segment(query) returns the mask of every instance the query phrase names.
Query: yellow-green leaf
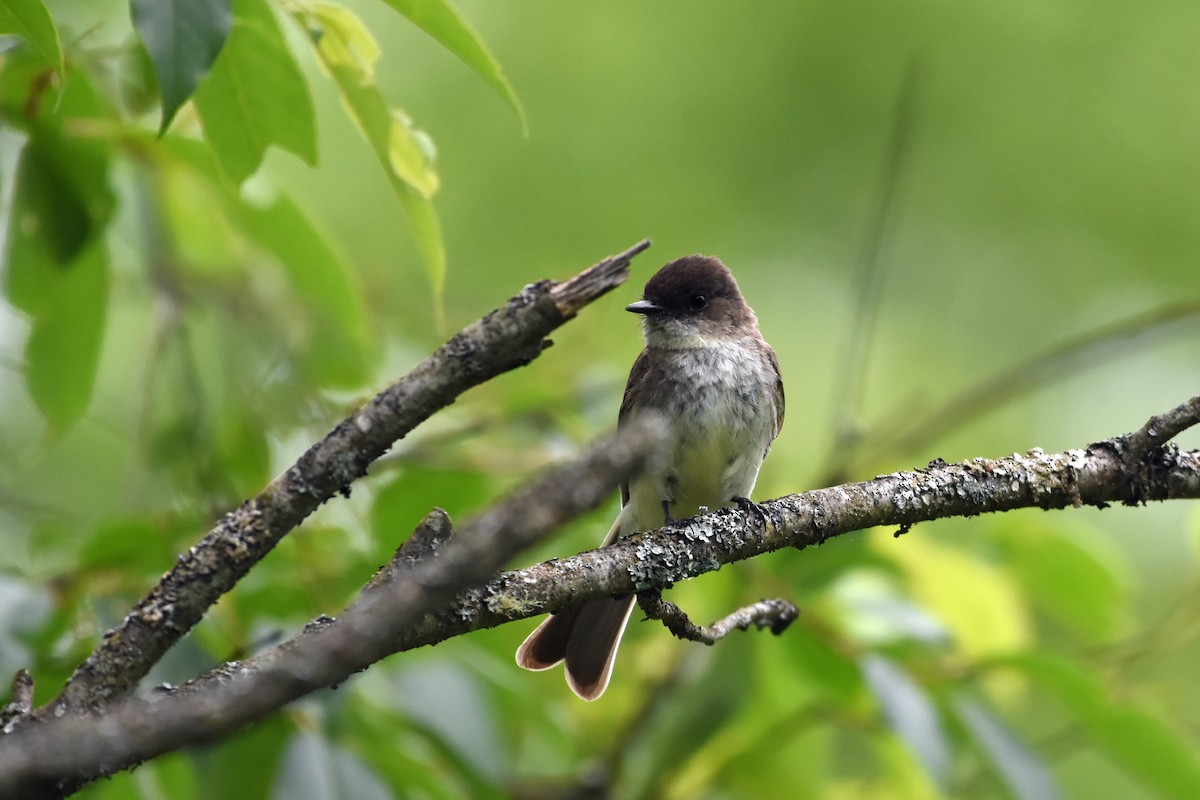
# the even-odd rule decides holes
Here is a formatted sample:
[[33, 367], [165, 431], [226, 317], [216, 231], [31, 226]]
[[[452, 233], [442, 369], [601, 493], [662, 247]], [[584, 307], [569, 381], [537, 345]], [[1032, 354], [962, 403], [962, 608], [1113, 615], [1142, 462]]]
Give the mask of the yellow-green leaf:
[[872, 538], [874, 548], [895, 561], [907, 578], [908, 587], [913, 596], [949, 628], [959, 648], [968, 656], [980, 656], [1024, 648], [1032, 639], [1031, 620], [1018, 585], [1001, 569], [957, 550], [939, 544], [928, 537], [906, 537], [898, 541], [888, 535]]
[[374, 68], [381, 54], [380, 46], [360, 18], [347, 8], [338, 5], [325, 3], [313, 3], [305, 8], [310, 35], [313, 39], [323, 64], [344, 66], [356, 70], [365, 76], [364, 80], [370, 82], [374, 80]]
[[427, 149], [415, 135], [403, 113], [390, 107], [374, 82], [373, 69], [379, 53], [378, 45], [361, 21], [348, 10], [339, 6], [318, 3], [307, 7], [300, 15], [314, 42], [321, 63], [332, 76], [340, 89], [344, 106], [384, 168], [408, 219], [432, 287], [436, 305], [439, 310], [446, 267], [446, 258], [439, 223], [430, 199], [439, 187], [439, 179], [427, 155]]

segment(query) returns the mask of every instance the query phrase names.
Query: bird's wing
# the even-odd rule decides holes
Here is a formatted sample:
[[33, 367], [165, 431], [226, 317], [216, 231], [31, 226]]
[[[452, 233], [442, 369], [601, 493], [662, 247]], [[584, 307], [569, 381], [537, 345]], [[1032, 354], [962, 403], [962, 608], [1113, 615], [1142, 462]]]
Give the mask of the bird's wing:
[[[639, 355], [632, 366], [623, 397], [618, 416], [618, 431], [626, 424], [634, 411], [641, 407], [642, 403], [641, 391], [644, 384], [642, 379], [649, 368], [649, 360], [645, 349]], [[622, 482], [620, 489], [622, 507], [629, 501], [629, 487], [627, 482]]]
[[775, 428], [772, 439], [778, 436], [783, 424], [785, 413], [785, 397], [783, 381], [777, 357], [773, 349], [768, 346], [767, 352], [776, 377], [776, 386], [777, 390], [776, 394], [775, 423]]

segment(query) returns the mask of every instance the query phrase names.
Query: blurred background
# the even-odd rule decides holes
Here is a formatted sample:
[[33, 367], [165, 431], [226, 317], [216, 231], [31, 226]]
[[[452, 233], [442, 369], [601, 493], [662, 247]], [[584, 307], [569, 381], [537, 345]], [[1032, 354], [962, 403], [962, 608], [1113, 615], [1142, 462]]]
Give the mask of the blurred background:
[[[536, 279], [562, 279], [649, 236], [629, 284], [581, 313], [534, 364], [475, 389], [397, 446], [346, 501], [331, 502], [290, 536], [169, 655], [153, 678], [175, 682], [289, 636], [318, 613], [336, 614], [433, 505], [460, 519], [613, 425], [628, 369], [642, 344], [636, 319], [622, 310], [661, 263], [694, 251], [720, 256], [735, 273], [782, 365], [789, 413], [755, 491], [757, 500], [943, 460], [1073, 448], [1128, 431], [1195, 394], [1200, 383], [1200, 47], [1200, 5], [1168, 2], [936, 3], [901, 2], [505, 4], [463, 0], [456, 5], [503, 67], [528, 121], [457, 57], [382, 2], [346, 1], [382, 48], [375, 75], [381, 94], [433, 142], [446, 270], [440, 300], [395, 190], [292, 18], [278, 18], [310, 88], [318, 141], [315, 166], [277, 148], [240, 188], [206, 165], [199, 114], [185, 105], [161, 140], [154, 92], [122, 2], [49, 2], [70, 66], [56, 114], [64, 134], [105, 153], [104, 224], [73, 274], [96, 318], [69, 312], [90, 347], [54, 349], [60, 335], [21, 260], [19, 162], [39, 127], [20, 121], [22, 45], [1, 51], [0, 209], [10, 218], [0, 314], [0, 676], [30, 666], [46, 701], [96, 640], [218, 516], [260, 488], [330, 426], [461, 328]], [[85, 791], [87, 797], [830, 797], [1195, 797], [1200, 790], [1200, 577], [1195, 503], [1143, 507], [1020, 512], [852, 534], [800, 553], [776, 553], [679, 586], [667, 595], [702, 623], [768, 595], [794, 600], [803, 616], [783, 637], [736, 633], [712, 648], [676, 641], [658, 624], [631, 624], [608, 694], [594, 705], [575, 700], [558, 672], [519, 672], [511, 654], [536, 622], [505, 626], [395, 658], [222, 744], [161, 759]], [[592, 548], [617, 511], [614, 501], [512, 566]], [[86, 76], [100, 102], [72, 95], [71, 74]], [[307, 282], [294, 265], [311, 256], [325, 277]]]

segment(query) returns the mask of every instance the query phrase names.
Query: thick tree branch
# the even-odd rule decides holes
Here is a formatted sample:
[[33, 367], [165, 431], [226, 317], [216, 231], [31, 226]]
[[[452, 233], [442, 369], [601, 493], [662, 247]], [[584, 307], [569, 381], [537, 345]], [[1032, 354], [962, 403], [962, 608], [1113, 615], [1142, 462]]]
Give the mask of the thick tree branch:
[[340, 682], [396, 650], [393, 642], [425, 613], [450, 601], [461, 588], [484, 581], [516, 553], [548, 535], [569, 520], [609, 499], [620, 482], [629, 479], [662, 444], [666, 432], [661, 418], [644, 416], [572, 463], [557, 467], [470, 521], [451, 538], [445, 513], [431, 513], [419, 526], [413, 546], [403, 546], [391, 563], [370, 582], [358, 601], [337, 619], [321, 618], [294, 639], [248, 661], [230, 663], [182, 687], [115, 702], [97, 713], [60, 716], [42, 712], [19, 723], [13, 732], [0, 739], [0, 797], [59, 797], [80, 782], [113, 772], [186, 745], [204, 742], [234, 731], [301, 696]]
[[506, 371], [528, 364], [548, 345], [545, 337], [584, 306], [627, 280], [630, 259], [650, 245], [646, 240], [561, 284], [545, 281], [529, 285], [506, 304], [464, 329], [414, 369], [345, 419], [259, 494], [225, 516], [208, 534], [179, 558], [176, 564], [112, 631], [107, 632], [96, 650], [78, 667], [53, 705], [58, 709], [95, 708], [131, 690], [168, 649], [200, 620], [205, 611], [286, 535], [321, 504], [365, 474], [368, 466], [429, 416], [454, 401], [463, 391]]
[[0, 796], [9, 796], [38, 781], [101, 774], [179, 746], [213, 738], [312, 690], [334, 683], [390, 653], [439, 642], [456, 635], [563, 608], [596, 597], [658, 590], [730, 563], [783, 548], [802, 548], [850, 531], [877, 526], [910, 526], [926, 520], [1026, 508], [1054, 509], [1200, 497], [1200, 451], [1181, 452], [1172, 444], [1153, 445], [1136, 464], [1128, 461], [1148, 435], [1155, 442], [1195, 421], [1195, 398], [1148, 425], [1158, 433], [1138, 432], [1062, 453], [1017, 455], [952, 464], [936, 461], [922, 469], [784, 497], [762, 504], [761, 513], [726, 509], [621, 540], [608, 547], [510, 572], [478, 585], [509, 555], [603, 496], [604, 489], [636, 466], [656, 436], [653, 421], [617, 441], [624, 458], [603, 447], [586, 463], [562, 468], [449, 537], [444, 517], [434, 512], [422, 525], [418, 538], [366, 587], [360, 600], [338, 620], [321, 619], [287, 644], [249, 660], [226, 665], [178, 690], [122, 701], [93, 715], [68, 713], [60, 718], [47, 707], [14, 723], [14, 731], [0, 739]]
[[1124, 459], [1126, 435], [1078, 449], [1050, 455], [1036, 450], [999, 459], [978, 458], [956, 464], [935, 461], [923, 469], [791, 495], [761, 504], [771, 522], [765, 529], [757, 513], [726, 509], [621, 540], [610, 546], [500, 575], [485, 586], [465, 591], [449, 606], [425, 617], [394, 643], [398, 651], [433, 644], [463, 633], [561, 609], [598, 596], [613, 596], [662, 588], [737, 561], [786, 548], [802, 549], [848, 532], [876, 526], [910, 527], [922, 521], [1027, 508], [1058, 509], [1090, 505], [1102, 508], [1112, 503], [1137, 504], [1150, 500], [1200, 499], [1200, 451], [1181, 452], [1169, 444], [1150, 450], [1142, 462], [1131, 467]]

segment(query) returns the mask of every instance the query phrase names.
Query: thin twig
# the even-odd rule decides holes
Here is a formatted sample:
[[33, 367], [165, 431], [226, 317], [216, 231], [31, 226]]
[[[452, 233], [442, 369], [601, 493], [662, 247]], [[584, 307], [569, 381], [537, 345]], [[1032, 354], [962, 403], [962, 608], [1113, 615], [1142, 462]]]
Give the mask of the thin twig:
[[747, 630], [752, 624], [760, 629], [767, 628], [775, 635], [781, 634], [799, 615], [798, 607], [782, 599], [766, 599], [739, 609], [708, 626], [700, 626], [693, 623], [679, 607], [663, 599], [660, 590], [638, 593], [638, 603], [648, 619], [660, 620], [677, 638], [713, 645], [733, 630]]

